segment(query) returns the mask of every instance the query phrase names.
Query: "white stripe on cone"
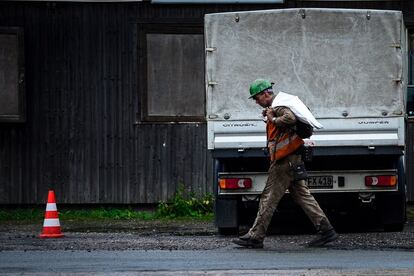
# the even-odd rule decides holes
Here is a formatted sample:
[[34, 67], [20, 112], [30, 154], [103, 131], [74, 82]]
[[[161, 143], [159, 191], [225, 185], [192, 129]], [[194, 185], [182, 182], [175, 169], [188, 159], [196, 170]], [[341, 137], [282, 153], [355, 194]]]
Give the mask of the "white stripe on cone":
[[47, 203], [46, 210], [47, 211], [57, 211], [57, 208], [56, 203]]
[[60, 225], [58, 217], [57, 219], [45, 219], [44, 222], [43, 227], [53, 227], [60, 226]]

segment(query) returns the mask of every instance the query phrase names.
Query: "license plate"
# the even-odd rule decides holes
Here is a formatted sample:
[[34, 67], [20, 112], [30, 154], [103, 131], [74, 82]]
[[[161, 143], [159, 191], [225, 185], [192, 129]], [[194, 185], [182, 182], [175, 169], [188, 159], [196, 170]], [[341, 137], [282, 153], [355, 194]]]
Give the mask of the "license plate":
[[323, 188], [333, 188], [333, 176], [311, 176], [307, 178], [307, 186], [310, 188], [316, 188], [314, 189]]

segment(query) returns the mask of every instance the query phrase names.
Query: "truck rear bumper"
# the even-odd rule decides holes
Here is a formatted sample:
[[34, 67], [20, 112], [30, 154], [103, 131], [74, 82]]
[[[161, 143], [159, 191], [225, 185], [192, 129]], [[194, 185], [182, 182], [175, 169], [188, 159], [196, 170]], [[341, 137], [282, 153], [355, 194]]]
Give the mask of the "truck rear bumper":
[[[308, 174], [307, 184], [312, 193], [342, 193], [346, 192], [351, 193], [362, 193], [383, 192], [398, 191], [398, 180], [394, 185], [384, 186], [380, 186], [376, 185], [375, 180], [380, 176], [394, 176], [398, 178], [397, 170], [392, 169], [390, 170], [380, 170], [336, 171], [309, 171]], [[265, 186], [267, 177], [267, 173], [230, 173], [222, 172], [218, 174], [219, 179], [228, 178], [244, 179], [247, 178], [251, 179], [253, 184], [251, 188], [227, 189], [222, 189], [218, 186], [218, 195], [224, 196], [227, 195], [256, 195], [261, 194]], [[372, 178], [375, 181], [372, 183]], [[369, 178], [371, 181], [367, 182]]]

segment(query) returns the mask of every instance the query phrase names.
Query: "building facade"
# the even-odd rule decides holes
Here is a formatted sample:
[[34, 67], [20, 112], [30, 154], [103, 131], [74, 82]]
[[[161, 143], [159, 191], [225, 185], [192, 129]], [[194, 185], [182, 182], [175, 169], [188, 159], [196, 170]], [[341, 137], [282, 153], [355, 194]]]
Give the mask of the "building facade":
[[[146, 1], [80, 1], [76, 2], [56, 1], [0, 1], [0, 204], [33, 204], [44, 203], [49, 188], [55, 189], [59, 203], [78, 204], [135, 204], [154, 203], [169, 199], [180, 185], [197, 194], [212, 193], [212, 160], [206, 144], [203, 17], [205, 13], [267, 9], [296, 8], [350, 8], [402, 10], [409, 35], [409, 66], [414, 66], [411, 61], [414, 50], [414, 3], [408, 1], [318, 1], [280, 0], [232, 4], [205, 1], [173, 3], [162, 3]], [[409, 199], [414, 200], [414, 122], [409, 119], [407, 130], [406, 166], [407, 170]], [[413, 94], [410, 87], [407, 96], [412, 113], [406, 113], [414, 117]], [[409, 70], [409, 82], [414, 85], [414, 70]]]

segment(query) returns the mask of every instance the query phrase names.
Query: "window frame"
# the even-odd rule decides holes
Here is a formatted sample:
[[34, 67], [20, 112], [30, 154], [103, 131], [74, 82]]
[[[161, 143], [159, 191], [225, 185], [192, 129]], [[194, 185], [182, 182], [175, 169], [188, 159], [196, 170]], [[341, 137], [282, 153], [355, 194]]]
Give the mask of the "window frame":
[[[203, 25], [195, 23], [142, 23], [138, 25], [138, 37], [139, 41], [138, 46], [138, 53], [139, 61], [138, 66], [139, 76], [139, 80], [140, 102], [140, 121], [144, 123], [152, 123], [156, 122], [163, 123], [169, 123], [174, 122], [178, 123], [183, 122], [193, 122], [197, 123], [206, 121], [205, 115], [206, 113], [206, 102], [204, 90], [202, 94], [204, 106], [203, 107], [203, 116], [157, 116], [149, 114], [148, 105], [148, 92], [147, 49], [147, 34], [174, 34], [203, 35], [203, 41], [204, 39]], [[203, 87], [205, 87], [205, 80], [203, 77]]]
[[11, 34], [17, 36], [18, 50], [17, 48], [18, 54], [17, 59], [18, 76], [17, 91], [18, 95], [17, 95], [19, 103], [18, 104], [18, 111], [14, 114], [0, 114], [0, 123], [6, 122], [17, 123], [26, 122], [26, 113], [25, 84], [25, 68], [24, 45], [24, 32], [22, 27], [7, 26], [9, 27], [0, 26], [0, 34], [4, 34], [8, 35]]

